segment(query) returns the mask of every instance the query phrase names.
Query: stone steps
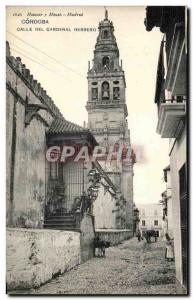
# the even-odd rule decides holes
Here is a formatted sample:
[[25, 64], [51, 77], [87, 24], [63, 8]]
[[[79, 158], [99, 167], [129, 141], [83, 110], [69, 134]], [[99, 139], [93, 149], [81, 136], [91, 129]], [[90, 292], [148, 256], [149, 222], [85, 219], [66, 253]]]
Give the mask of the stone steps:
[[71, 222], [75, 222], [75, 218], [68, 218], [70, 217], [66, 218], [60, 218], [54, 217], [52, 218], [48, 217], [50, 218], [46, 218], [46, 222], [68, 222], [66, 223]]
[[56, 226], [54, 225], [59, 226], [74, 227], [75, 227], [75, 222], [67, 222], [63, 221], [63, 222], [52, 221], [48, 221], [46, 220], [44, 224], [45, 225]]
[[47, 215], [53, 217], [55, 216], [60, 217], [73, 217], [75, 216], [71, 213], [70, 213], [56, 212], [50, 215]]
[[76, 226], [75, 219], [74, 215], [62, 212], [58, 212], [51, 215], [45, 217], [44, 226], [44, 228], [51, 229], [68, 230], [74, 231], [76, 230]]

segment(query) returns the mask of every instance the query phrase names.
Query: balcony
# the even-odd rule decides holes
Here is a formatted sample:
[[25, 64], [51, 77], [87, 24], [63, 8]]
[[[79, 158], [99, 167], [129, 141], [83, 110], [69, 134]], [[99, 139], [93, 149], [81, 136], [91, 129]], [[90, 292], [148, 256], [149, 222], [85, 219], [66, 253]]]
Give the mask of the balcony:
[[157, 133], [161, 135], [162, 138], [176, 138], [178, 135], [183, 126], [183, 122], [180, 122], [185, 119], [186, 111], [186, 101], [183, 96], [182, 97], [175, 99], [165, 100], [164, 102], [160, 103], [159, 110], [158, 122], [157, 127]]

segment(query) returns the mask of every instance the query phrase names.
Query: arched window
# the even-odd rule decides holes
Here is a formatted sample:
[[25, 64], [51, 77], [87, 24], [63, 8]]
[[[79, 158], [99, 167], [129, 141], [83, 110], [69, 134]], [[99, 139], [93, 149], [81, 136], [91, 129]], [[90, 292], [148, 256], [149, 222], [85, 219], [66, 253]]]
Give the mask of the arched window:
[[109, 94], [110, 96], [109, 89], [109, 83], [106, 81], [102, 83], [102, 99], [105, 100], [109, 100]]
[[104, 30], [103, 35], [104, 39], [107, 39], [108, 37], [108, 31], [106, 30]]
[[104, 58], [103, 56], [102, 62], [103, 68], [107, 68], [108, 70], [110, 63], [109, 57], [105, 56]]

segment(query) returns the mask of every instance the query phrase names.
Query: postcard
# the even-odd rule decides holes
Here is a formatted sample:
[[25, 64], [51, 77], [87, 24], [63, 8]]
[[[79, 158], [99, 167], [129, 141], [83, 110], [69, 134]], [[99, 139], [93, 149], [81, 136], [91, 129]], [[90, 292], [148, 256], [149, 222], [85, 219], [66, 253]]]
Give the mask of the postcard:
[[188, 49], [187, 45], [188, 9], [183, 6], [6, 6], [6, 13], [6, 292], [10, 295], [139, 295], [187, 295], [189, 291], [188, 248], [189, 241], [188, 200], [188, 160], [187, 153], [188, 133]]

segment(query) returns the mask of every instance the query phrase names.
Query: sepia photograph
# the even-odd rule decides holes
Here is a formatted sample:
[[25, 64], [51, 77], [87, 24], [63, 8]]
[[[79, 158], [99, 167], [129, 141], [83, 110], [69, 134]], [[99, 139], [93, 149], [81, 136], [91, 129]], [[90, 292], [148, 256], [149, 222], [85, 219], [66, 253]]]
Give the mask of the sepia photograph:
[[6, 59], [6, 127], [6, 295], [45, 295], [96, 296], [189, 295], [189, 259], [188, 136], [189, 113], [188, 96], [188, 48], [189, 8], [184, 6], [38, 6], [6, 5]]

